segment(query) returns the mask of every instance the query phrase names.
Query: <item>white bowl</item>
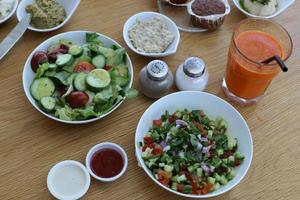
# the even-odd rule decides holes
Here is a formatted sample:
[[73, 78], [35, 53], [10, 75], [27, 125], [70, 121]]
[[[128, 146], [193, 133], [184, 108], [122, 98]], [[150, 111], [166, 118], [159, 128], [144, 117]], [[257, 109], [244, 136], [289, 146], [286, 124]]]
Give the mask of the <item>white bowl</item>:
[[4, 23], [5, 22], [11, 18], [17, 9], [18, 5], [18, 0], [15, 0], [14, 3], [12, 10], [10, 12], [5, 18], [1, 19], [0, 20], [0, 24]]
[[[35, 74], [31, 68], [31, 59], [35, 52], [40, 51], [46, 51], [49, 46], [54, 43], [61, 39], [65, 39], [73, 41], [79, 44], [85, 44], [86, 33], [90, 31], [70, 31], [72, 32], [67, 32], [59, 34], [48, 39], [35, 48], [28, 58], [24, 66], [23, 73], [23, 88], [25, 92], [26, 96], [31, 104], [41, 113], [50, 118], [57, 121], [70, 124], [80, 124], [89, 123], [100, 119], [108, 115], [120, 106], [120, 105], [124, 100], [120, 102], [112, 109], [108, 112], [96, 118], [88, 119], [90, 120], [72, 121], [62, 120], [46, 113], [40, 109], [30, 93], [30, 86], [34, 78]], [[115, 45], [122, 46], [112, 39], [102, 34], [97, 34], [99, 35], [99, 39], [103, 42], [105, 46], [110, 46]], [[133, 67], [131, 61], [127, 53], [127, 62], [126, 64], [131, 75], [130, 80], [128, 87], [132, 87], [133, 77]]]
[[[70, 160], [66, 160], [61, 162], [60, 162], [53, 166], [49, 172], [47, 178], [47, 185], [48, 189], [53, 196], [58, 199], [79, 199], [88, 191], [90, 184], [90, 176], [87, 170], [84, 165], [77, 161]], [[76, 189], [78, 190], [73, 192], [75, 193], [69, 194], [63, 193], [62, 188], [67, 186], [66, 183], [70, 184], [74, 184], [77, 186], [72, 189]], [[70, 168], [67, 167], [77, 168], [77, 174], [73, 173], [72, 175], [70, 172]], [[58, 180], [57, 180], [58, 175], [62, 179]], [[80, 183], [79, 182], [79, 181], [84, 181]], [[61, 176], [65, 176], [66, 177], [61, 177]], [[66, 192], [69, 193], [70, 191]], [[80, 180], [83, 179], [85, 180]]]
[[[116, 180], [122, 176], [125, 172], [127, 168], [128, 164], [128, 158], [126, 153], [124, 149], [120, 146], [116, 144], [108, 142], [103, 142], [105, 143], [100, 143], [92, 147], [89, 151], [86, 157], [86, 166], [91, 176], [92, 176], [97, 180], [104, 182], [112, 182]], [[97, 176], [91, 169], [90, 163], [91, 165], [91, 160], [94, 154], [101, 149], [112, 149], [116, 151], [122, 156], [123, 160], [123, 168], [119, 174], [113, 177], [109, 178], [105, 178]]]
[[237, 8], [243, 13], [247, 16], [249, 17], [256, 18], [268, 19], [273, 18], [277, 16], [287, 9], [290, 6], [296, 1], [294, 0], [278, 0], [278, 6], [277, 10], [274, 14], [267, 16], [259, 16], [251, 14], [244, 10], [241, 6], [239, 0], [233, 0], [234, 3]]
[[[168, 56], [176, 53], [180, 40], [180, 33], [177, 26], [176, 25], [170, 18], [166, 16], [156, 12], [142, 12], [137, 14], [136, 14], [129, 18], [124, 25], [123, 30], [123, 37], [126, 43], [131, 50], [140, 55], [148, 57], [152, 57], [156, 58]], [[139, 51], [133, 46], [130, 40], [129, 35], [128, 33], [130, 29], [137, 20], [148, 20], [152, 18], [157, 16], [162, 18], [165, 22], [169, 30], [170, 31], [174, 34], [175, 38], [174, 40], [165, 51], [166, 52], [160, 53], [147, 53]]]
[[[66, 12], [66, 18], [62, 23], [55, 27], [47, 29], [39, 29], [29, 25], [28, 28], [29, 29], [33, 31], [40, 32], [48, 32], [56, 30], [60, 28], [66, 24], [74, 13], [80, 3], [80, 0], [57, 0], [58, 4], [59, 3], [65, 8]], [[21, 20], [27, 13], [25, 9], [27, 5], [31, 4], [35, 2], [35, 0], [22, 0], [19, 4], [17, 11], [17, 15], [18, 21], [22, 21]]]
[[[184, 92], [179, 92], [168, 95], [158, 100], [149, 107], [144, 113], [139, 121], [136, 131], [135, 140], [135, 147], [137, 159], [139, 163], [147, 174], [156, 184], [173, 193], [181, 196], [193, 198], [206, 198], [220, 195], [230, 190], [238, 184], [245, 176], [251, 164], [253, 153], [253, 146], [251, 134], [246, 122], [238, 111], [228, 103], [218, 97], [208, 93], [193, 91], [182, 91]], [[185, 108], [190, 110], [197, 109], [203, 110], [209, 117], [214, 117], [221, 116], [228, 122], [229, 126], [228, 133], [238, 139], [238, 150], [246, 157], [240, 166], [236, 168], [236, 175], [233, 180], [230, 181], [219, 189], [213, 192], [203, 195], [184, 194], [173, 190], [163, 185], [155, 179], [152, 173], [145, 164], [141, 156], [141, 149], [138, 143], [142, 141], [144, 136], [152, 126], [152, 120], [159, 118], [166, 110], [172, 113], [179, 109], [185, 109]]]

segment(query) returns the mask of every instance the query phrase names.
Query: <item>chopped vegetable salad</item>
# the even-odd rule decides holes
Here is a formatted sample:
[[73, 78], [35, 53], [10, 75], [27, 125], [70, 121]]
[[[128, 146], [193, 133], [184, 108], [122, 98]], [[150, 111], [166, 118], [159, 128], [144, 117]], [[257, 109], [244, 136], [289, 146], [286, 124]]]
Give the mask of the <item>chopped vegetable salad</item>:
[[205, 115], [203, 111], [199, 110], [187, 111], [189, 110], [182, 110], [171, 114], [166, 111], [164, 115], [159, 119], [153, 121], [153, 126], [145, 136], [143, 140], [140, 144], [142, 151], [142, 157], [146, 165], [152, 172], [155, 178], [162, 184], [176, 191], [188, 194], [202, 195], [219, 189], [222, 185], [226, 185], [229, 181], [233, 179], [235, 175], [235, 168], [243, 163], [244, 157], [241, 153], [237, 151], [238, 144], [237, 139], [227, 134], [228, 124], [224, 119], [218, 117], [214, 120]]

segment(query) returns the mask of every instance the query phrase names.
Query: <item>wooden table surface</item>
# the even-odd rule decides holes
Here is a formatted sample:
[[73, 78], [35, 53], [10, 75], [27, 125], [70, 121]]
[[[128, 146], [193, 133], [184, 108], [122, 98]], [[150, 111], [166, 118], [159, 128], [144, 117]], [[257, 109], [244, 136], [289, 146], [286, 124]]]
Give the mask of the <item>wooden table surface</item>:
[[[183, 199], [168, 192], [158, 186], [138, 167], [134, 154], [134, 141], [135, 129], [139, 119], [145, 110], [153, 101], [141, 95], [136, 99], [124, 103], [117, 110], [107, 117], [94, 123], [78, 126], [62, 124], [51, 120], [36, 111], [27, 100], [24, 94], [22, 86], [22, 74], [23, 66], [29, 54], [36, 46], [49, 37], [62, 32], [76, 30], [91, 30], [110, 36], [125, 46], [122, 36], [123, 25], [127, 18], [140, 11], [157, 10], [156, 0], [83, 0], [75, 14], [64, 28], [54, 32], [44, 34], [27, 31], [24, 36], [4, 59], [0, 61], [0, 111], [0, 199], [53, 199], [46, 186], [46, 179], [49, 169], [57, 162], [68, 159], [77, 160], [83, 163], [88, 149], [99, 142], [110, 141], [122, 145], [128, 153], [129, 159], [128, 169], [124, 176], [117, 182], [106, 184], [92, 180], [90, 189], [83, 199], [103, 199], [107, 200], [120, 199], [143, 199], [147, 200], [162, 199]], [[300, 1], [296, 1], [286, 12], [273, 20], [282, 24], [290, 33], [294, 42], [294, 49], [292, 57], [288, 60], [289, 72], [285, 74], [281, 73], [273, 82], [262, 100], [256, 105], [244, 108], [235, 106], [245, 118], [251, 130], [254, 143], [254, 155], [252, 164], [247, 175], [241, 183], [231, 191], [219, 197], [215, 200], [236, 199], [288, 199], [293, 200], [300, 199], [300, 47]], [[179, 63], [189, 56], [195, 55], [203, 58], [207, 64], [210, 75], [210, 81], [206, 91], [224, 98], [222, 91], [220, 87], [226, 64], [228, 46], [233, 29], [238, 22], [245, 18], [232, 4], [232, 12], [221, 29], [211, 33], [181, 33], [181, 42], [177, 54], [165, 59], [174, 72]], [[139, 56], [128, 50], [134, 65], [134, 87], [138, 88], [137, 77], [139, 70], [150, 60]], [[7, 23], [0, 25], [0, 40], [2, 40], [18, 21], [14, 18]]]

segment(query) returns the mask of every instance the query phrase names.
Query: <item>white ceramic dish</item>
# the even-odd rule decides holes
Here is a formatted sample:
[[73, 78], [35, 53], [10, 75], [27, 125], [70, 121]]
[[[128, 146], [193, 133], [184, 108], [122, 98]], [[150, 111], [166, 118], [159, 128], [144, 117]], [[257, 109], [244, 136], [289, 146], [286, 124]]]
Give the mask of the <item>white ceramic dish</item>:
[[12, 9], [8, 15], [2, 19], [0, 19], [0, 24], [4, 23], [5, 22], [11, 18], [13, 16], [17, 9], [18, 5], [18, 0], [14, 0], [14, 4]]
[[[64, 22], [57, 26], [49, 29], [41, 29], [35, 28], [30, 25], [29, 25], [28, 29], [38, 32], [48, 32], [56, 30], [64, 26], [69, 20], [76, 10], [80, 3], [80, 0], [57, 0], [65, 9], [67, 14], [66, 18], [64, 21]], [[35, 2], [35, 0], [22, 0], [19, 4], [18, 8], [17, 9], [17, 17], [19, 21], [27, 14], [25, 9], [27, 5], [31, 4]]]
[[269, 19], [273, 18], [277, 16], [283, 12], [290, 6], [296, 1], [294, 0], [278, 0], [278, 6], [277, 11], [273, 14], [269, 16], [259, 16], [251, 14], [244, 10], [241, 6], [239, 0], [233, 0], [234, 3], [237, 8], [243, 13], [247, 16], [249, 17], [256, 18]]
[[[140, 55], [148, 57], [152, 57], [156, 58], [168, 56], [176, 53], [180, 40], [180, 33], [175, 23], [168, 17], [159, 13], [153, 12], [143, 12], [136, 14], [129, 18], [124, 25], [123, 30], [123, 37], [126, 43], [131, 50]], [[174, 40], [166, 50], [162, 53], [147, 53], [138, 51], [132, 44], [130, 40], [128, 32], [133, 25], [136, 21], [137, 20], [148, 20], [156, 16], [161, 17], [163, 18], [166, 23], [169, 30], [174, 34], [175, 38]]]
[[67, 160], [59, 163], [53, 166], [49, 172], [47, 179], [47, 185], [48, 189], [53, 196], [58, 199], [80, 199], [88, 191], [90, 184], [90, 176], [87, 170], [84, 165], [76, 161], [71, 160]]
[[[86, 166], [91, 176], [100, 181], [105, 182], [112, 182], [116, 180], [122, 176], [125, 172], [127, 168], [128, 164], [128, 158], [126, 153], [124, 149], [120, 146], [116, 144], [108, 142], [103, 142], [105, 143], [100, 143], [92, 147], [89, 151], [86, 157]], [[102, 149], [112, 149], [116, 151], [122, 156], [124, 165], [122, 171], [117, 175], [113, 177], [109, 178], [104, 178], [97, 176], [91, 169], [91, 165], [90, 167], [92, 156], [98, 151]]]
[[[136, 155], [139, 163], [147, 174], [156, 184], [173, 193], [181, 196], [193, 198], [206, 198], [218, 196], [230, 190], [238, 184], [245, 176], [251, 164], [253, 153], [253, 146], [251, 134], [246, 122], [238, 111], [228, 103], [218, 97], [208, 93], [193, 91], [186, 91], [182, 92], [179, 92], [168, 95], [158, 100], [149, 107], [144, 113], [139, 121], [136, 131], [135, 140], [135, 145]], [[165, 186], [155, 179], [151, 172], [145, 164], [141, 156], [141, 149], [138, 143], [142, 141], [144, 136], [152, 126], [152, 121], [160, 117], [167, 110], [171, 113], [175, 112], [178, 109], [185, 109], [185, 108], [190, 110], [195, 109], [202, 110], [210, 117], [214, 117], [221, 116], [228, 122], [229, 126], [228, 133], [238, 139], [238, 149], [245, 157], [244, 161], [240, 166], [236, 168], [236, 177], [216, 191], [205, 195], [196, 195], [180, 193]]]
[[[78, 121], [68, 121], [59, 119], [42, 111], [37, 105], [36, 101], [35, 101], [30, 93], [30, 86], [35, 75], [36, 74], [32, 71], [30, 63], [31, 59], [35, 52], [40, 51], [46, 51], [49, 46], [54, 43], [64, 38], [65, 39], [73, 41], [76, 43], [80, 44], [84, 44], [85, 43], [86, 33], [89, 31], [70, 31], [72, 32], [67, 32], [60, 34], [59, 34], [48, 39], [42, 43], [32, 51], [32, 52], [28, 58], [24, 66], [23, 73], [23, 88], [27, 97], [29, 101], [39, 112], [52, 119], [61, 122], [71, 124], [82, 124], [92, 122], [100, 119], [108, 115], [120, 106], [120, 105], [124, 100], [122, 101], [118, 104], [112, 109], [108, 112], [103, 115], [93, 119]], [[99, 39], [103, 42], [105, 46], [110, 46], [114, 45], [121, 46], [117, 42], [110, 38], [104, 35], [100, 34], [99, 35]], [[129, 70], [130, 75], [131, 73], [130, 81], [128, 85], [130, 87], [132, 86], [133, 78], [133, 68], [132, 63], [127, 53], [127, 62], [126, 64]]]

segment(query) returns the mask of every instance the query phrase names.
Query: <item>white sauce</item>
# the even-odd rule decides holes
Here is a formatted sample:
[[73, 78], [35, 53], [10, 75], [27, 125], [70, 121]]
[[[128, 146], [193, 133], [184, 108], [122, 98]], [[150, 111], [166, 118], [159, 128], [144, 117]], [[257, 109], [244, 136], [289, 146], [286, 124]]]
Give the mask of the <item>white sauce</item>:
[[81, 193], [84, 188], [86, 184], [86, 179], [85, 175], [83, 171], [80, 167], [72, 165], [66, 165], [58, 168], [53, 175], [53, 176], [52, 180], [53, 188], [56, 192], [62, 196], [73, 196], [79, 193]]
[[0, 19], [2, 19], [9, 15], [13, 8], [14, 4], [14, 0], [0, 0]]

